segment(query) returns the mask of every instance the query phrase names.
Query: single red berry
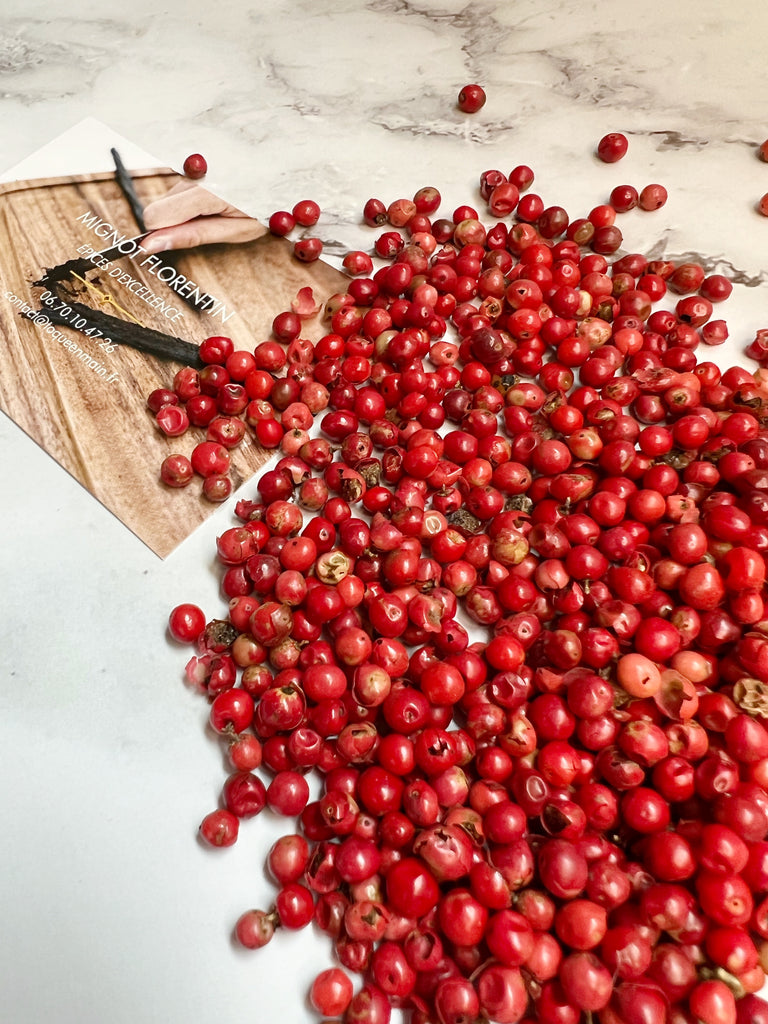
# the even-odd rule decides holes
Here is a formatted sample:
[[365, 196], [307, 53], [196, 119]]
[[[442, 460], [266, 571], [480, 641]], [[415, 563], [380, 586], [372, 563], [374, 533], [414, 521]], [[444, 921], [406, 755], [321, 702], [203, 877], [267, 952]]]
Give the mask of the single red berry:
[[481, 109], [485, 104], [487, 98], [484, 89], [479, 85], [473, 84], [463, 86], [458, 95], [458, 106], [460, 110], [466, 113], [475, 113]]
[[649, 184], [644, 187], [639, 195], [638, 204], [641, 210], [650, 211], [658, 209], [665, 205], [668, 195], [666, 188], [659, 184]]
[[187, 177], [195, 180], [203, 178], [207, 172], [207, 162], [201, 154], [195, 153], [188, 156], [185, 160], [183, 166], [184, 173]]
[[256, 949], [261, 948], [268, 943], [274, 934], [275, 926], [275, 915], [259, 910], [248, 910], [236, 922], [234, 933], [238, 942], [247, 949]]
[[318, 975], [311, 986], [310, 995], [310, 1001], [315, 1009], [323, 1016], [337, 1017], [343, 1014], [352, 999], [353, 993], [352, 983], [348, 976], [339, 968], [329, 968]]
[[375, 227], [380, 226], [386, 222], [387, 218], [387, 207], [380, 199], [372, 198], [365, 203], [363, 210], [363, 221], [370, 226]]
[[232, 492], [232, 481], [226, 476], [222, 474], [213, 474], [204, 478], [202, 485], [202, 492], [204, 497], [209, 501], [215, 503], [220, 503], [226, 501], [230, 496]]
[[203, 477], [225, 474], [229, 469], [231, 457], [228, 450], [222, 445], [214, 441], [204, 441], [197, 445], [192, 452], [191, 461], [194, 471]]
[[245, 424], [243, 420], [234, 415], [214, 417], [207, 426], [206, 439], [220, 444], [229, 449], [237, 447], [243, 440], [245, 433]]
[[189, 426], [189, 419], [185, 409], [178, 405], [167, 404], [160, 408], [156, 414], [155, 419], [158, 426], [163, 433], [169, 437], [178, 437], [185, 433]]
[[618, 133], [609, 133], [600, 140], [597, 147], [597, 155], [604, 163], [613, 163], [618, 161], [624, 157], [628, 149], [628, 140], [625, 135]]
[[534, 180], [534, 171], [526, 165], [518, 165], [510, 171], [508, 178], [509, 181], [516, 185], [521, 192], [530, 187]]
[[310, 923], [314, 914], [314, 905], [311, 891], [297, 882], [285, 884], [276, 897], [275, 905], [281, 926], [293, 930], [301, 929]]
[[294, 215], [287, 211], [277, 211], [269, 217], [268, 225], [271, 233], [276, 236], [283, 237], [289, 234], [296, 227], [296, 221]]
[[290, 342], [297, 338], [301, 331], [301, 321], [299, 315], [292, 311], [283, 311], [275, 316], [272, 323], [272, 331], [276, 338], [284, 342]]
[[392, 866], [386, 877], [388, 904], [398, 913], [405, 915], [411, 914], [416, 917], [421, 917], [437, 905], [440, 893], [434, 877], [424, 863], [412, 857], [407, 857]]
[[223, 365], [234, 350], [234, 345], [231, 339], [225, 336], [210, 336], [203, 340], [200, 345], [199, 352], [200, 359], [207, 364], [216, 364]]
[[357, 250], [350, 252], [344, 257], [343, 264], [344, 269], [351, 275], [370, 274], [373, 270], [373, 263], [370, 256], [367, 253]]
[[302, 200], [293, 207], [292, 213], [297, 224], [306, 227], [313, 226], [319, 219], [321, 211], [319, 205], [314, 200]]
[[737, 1008], [735, 998], [732, 992], [724, 982], [719, 980], [706, 980], [698, 983], [690, 994], [689, 1003], [693, 1016], [703, 1024], [736, 1024], [737, 1018]]
[[173, 638], [181, 643], [192, 643], [199, 637], [206, 625], [206, 617], [202, 610], [196, 605], [189, 603], [179, 605], [172, 610], [169, 617], [169, 630]]
[[614, 187], [610, 194], [610, 202], [614, 209], [619, 213], [626, 212], [638, 206], [639, 196], [638, 190], [633, 185], [621, 185]]
[[157, 388], [150, 393], [147, 398], [147, 407], [155, 414], [166, 405], [178, 405], [179, 401], [179, 397], [175, 392], [165, 388]]
[[239, 828], [239, 819], [227, 809], [219, 809], [207, 815], [201, 823], [199, 831], [201, 838], [210, 845], [218, 847], [224, 847], [233, 845], [237, 839]]
[[[248, 818], [259, 814], [266, 805], [266, 789], [262, 781], [254, 773], [240, 771], [229, 776], [224, 785], [222, 795], [226, 808], [238, 818]], [[225, 691], [216, 698], [217, 700], [234, 690]]]
[[305, 238], [297, 240], [294, 244], [293, 249], [294, 256], [303, 262], [313, 262], [320, 258], [323, 248], [323, 244], [321, 240], [317, 238]]
[[186, 456], [179, 454], [173, 454], [165, 458], [161, 465], [160, 474], [161, 480], [166, 486], [174, 488], [182, 488], [188, 485], [194, 476], [194, 471], [191, 462]]
[[700, 287], [700, 294], [711, 302], [720, 302], [727, 298], [731, 294], [733, 287], [732, 282], [722, 275], [714, 274], [704, 278]]

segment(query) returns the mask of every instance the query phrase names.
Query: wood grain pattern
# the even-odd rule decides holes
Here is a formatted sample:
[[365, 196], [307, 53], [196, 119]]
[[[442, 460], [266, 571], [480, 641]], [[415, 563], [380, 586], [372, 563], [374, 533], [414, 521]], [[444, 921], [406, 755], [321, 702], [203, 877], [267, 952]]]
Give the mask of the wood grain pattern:
[[[160, 557], [165, 557], [217, 508], [202, 497], [198, 479], [181, 491], [171, 491], [159, 482], [159, 465], [170, 452], [189, 454], [204, 433], [193, 428], [180, 438], [168, 440], [156, 429], [145, 398], [156, 387], [169, 386], [179, 366], [122, 346], [110, 355], [97, 348], [99, 343], [70, 328], [57, 328], [89, 357], [120, 377], [110, 384], [80, 358], [25, 317], [10, 296], [16, 296], [38, 309], [42, 289], [31, 286], [47, 268], [71, 259], [86, 242], [98, 250], [108, 247], [76, 218], [90, 210], [131, 238], [137, 233], [130, 209], [113, 175], [93, 174], [74, 177], [41, 179], [0, 185], [0, 332], [0, 408]], [[208, 246], [174, 255], [174, 266], [235, 313], [225, 324], [217, 317], [193, 312], [179, 302], [185, 316], [174, 325], [96, 267], [87, 278], [112, 294], [123, 308], [147, 326], [198, 344], [212, 334], [227, 334], [238, 349], [249, 349], [269, 338], [273, 316], [289, 307], [299, 288], [310, 285], [319, 301], [346, 287], [346, 277], [323, 262], [305, 265], [292, 258], [290, 242], [271, 235], [263, 225], [261, 236], [249, 244]], [[271, 457], [250, 436], [233, 454], [231, 475], [235, 489]], [[133, 171], [137, 192], [144, 205], [165, 193], [178, 178], [170, 169]], [[175, 293], [127, 257], [116, 262], [156, 293], [172, 299]], [[304, 322], [303, 336], [315, 340], [326, 332], [319, 316]], [[82, 288], [77, 299], [93, 307], [97, 301]]]

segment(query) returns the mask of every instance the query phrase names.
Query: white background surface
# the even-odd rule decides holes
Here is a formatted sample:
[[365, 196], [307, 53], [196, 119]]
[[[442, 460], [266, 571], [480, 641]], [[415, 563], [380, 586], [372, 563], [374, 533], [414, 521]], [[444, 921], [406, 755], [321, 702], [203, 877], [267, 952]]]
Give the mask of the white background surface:
[[[767, 136], [764, 40], [768, 14], [752, 2], [615, 2], [415, 3], [262, 3], [257, 13], [244, 4], [135, 4], [117, 13], [94, 1], [65, 5], [9, 0], [0, 37], [0, 160], [9, 167], [67, 127], [95, 115], [162, 162], [179, 167], [189, 151], [204, 152], [211, 168], [206, 184], [262, 219], [304, 197], [316, 197], [325, 211], [318, 229], [332, 254], [372, 242], [358, 225], [363, 204], [371, 194], [390, 201], [431, 183], [443, 191], [445, 212], [474, 199], [480, 171], [528, 162], [538, 174], [534, 190], [580, 217], [606, 198], [614, 184], [662, 181], [671, 193], [664, 211], [621, 217], [626, 249], [674, 258], [690, 252], [746, 283], [718, 313], [730, 322], [734, 347], [712, 350], [712, 358], [728, 363], [768, 320], [765, 264], [768, 224], [752, 207], [768, 187], [768, 166], [757, 161], [753, 148]], [[168, 610], [183, 599], [198, 602], [211, 617], [222, 611], [214, 562], [215, 536], [231, 524], [231, 502], [162, 563], [7, 419], [0, 416], [0, 534], [2, 550], [0, 733], [2, 831], [0, 835], [0, 1019], [19, 1024], [136, 1024], [307, 1019], [304, 994], [315, 971], [328, 965], [328, 943], [316, 933], [280, 934], [267, 949], [251, 955], [232, 946], [229, 930], [242, 909], [268, 904], [271, 888], [262, 869], [264, 853], [282, 827], [265, 816], [244, 824], [237, 846], [225, 851], [204, 850], [195, 839], [199, 820], [215, 806], [226, 770], [219, 746], [205, 731], [206, 705], [181, 679], [187, 654], [164, 636]], [[109, 165], [108, 142], [100, 159], [91, 144], [102, 136], [87, 126], [72, 137], [58, 167], [37, 158], [18, 167], [11, 177], [92, 170]], [[631, 152], [618, 166], [601, 165], [592, 154], [598, 138], [610, 129], [628, 132]], [[455, 111], [455, 93], [468, 81], [482, 81], [490, 99], [472, 118]], [[120, 142], [127, 165], [143, 154]]]

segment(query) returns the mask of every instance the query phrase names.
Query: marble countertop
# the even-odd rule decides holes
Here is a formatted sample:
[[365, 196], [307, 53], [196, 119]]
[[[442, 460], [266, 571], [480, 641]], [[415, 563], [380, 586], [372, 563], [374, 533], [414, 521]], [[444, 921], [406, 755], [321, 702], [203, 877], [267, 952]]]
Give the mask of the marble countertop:
[[[440, 188], [446, 211], [477, 198], [477, 178], [487, 168], [532, 165], [541, 197], [579, 217], [604, 200], [615, 184], [661, 182], [670, 190], [668, 206], [653, 215], [634, 211], [622, 221], [626, 249], [672, 258], [693, 255], [738, 283], [722, 314], [729, 321], [733, 343], [711, 357], [736, 359], [757, 328], [768, 326], [768, 222], [753, 207], [768, 188], [768, 167], [754, 152], [768, 134], [765, 106], [768, 76], [762, 45], [768, 9], [745, 0], [630, 3], [626, 0], [441, 0], [343, 0], [220, 4], [135, 1], [129, 9], [83, 0], [62, 7], [38, 0], [6, 0], [0, 32], [0, 159], [19, 178], [37, 165], [27, 155], [86, 118], [97, 118], [161, 161], [179, 168], [188, 152], [203, 152], [210, 162], [207, 186], [261, 219], [308, 196], [324, 211], [318, 229], [331, 259], [372, 241], [360, 222], [363, 203], [374, 194], [388, 202], [428, 184]], [[261, 868], [266, 844], [281, 832], [280, 823], [253, 821], [232, 850], [211, 853], [195, 842], [198, 822], [216, 804], [223, 773], [221, 749], [205, 732], [206, 708], [181, 682], [184, 656], [162, 636], [169, 608], [186, 599], [214, 612], [220, 603], [212, 557], [215, 537], [232, 522], [229, 502], [163, 563], [4, 416], [0, 416], [2, 576], [0, 635], [5, 668], [0, 693], [2, 776], [0, 980], [4, 1017], [15, 1024], [170, 1024], [300, 1018], [306, 986], [329, 961], [327, 946], [313, 934], [282, 934], [258, 954], [246, 954], [231, 944], [230, 927], [243, 909], [268, 902], [272, 889]], [[631, 147], [621, 165], [603, 165], [593, 151], [607, 131], [625, 131]], [[456, 110], [458, 88], [474, 80], [487, 88], [488, 104], [472, 117]], [[72, 146], [58, 172], [82, 171], [84, 152]]]

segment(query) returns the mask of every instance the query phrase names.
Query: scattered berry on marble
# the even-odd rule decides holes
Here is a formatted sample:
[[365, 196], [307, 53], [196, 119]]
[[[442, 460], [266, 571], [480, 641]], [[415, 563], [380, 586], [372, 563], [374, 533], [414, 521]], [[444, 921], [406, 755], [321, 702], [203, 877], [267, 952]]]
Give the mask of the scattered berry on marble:
[[321, 211], [319, 206], [314, 200], [302, 200], [293, 206], [292, 213], [296, 223], [304, 227], [314, 226], [319, 219]]
[[476, 113], [485, 105], [487, 97], [484, 88], [477, 84], [467, 84], [459, 91], [457, 104], [459, 109], [465, 113]]
[[600, 160], [606, 163], [615, 163], [622, 159], [626, 154], [628, 150], [628, 138], [622, 133], [613, 132], [607, 134], [600, 139], [597, 148], [597, 154]]
[[661, 184], [654, 183], [645, 186], [639, 194], [638, 205], [642, 210], [649, 211], [657, 210], [666, 204], [668, 197], [667, 189]]

